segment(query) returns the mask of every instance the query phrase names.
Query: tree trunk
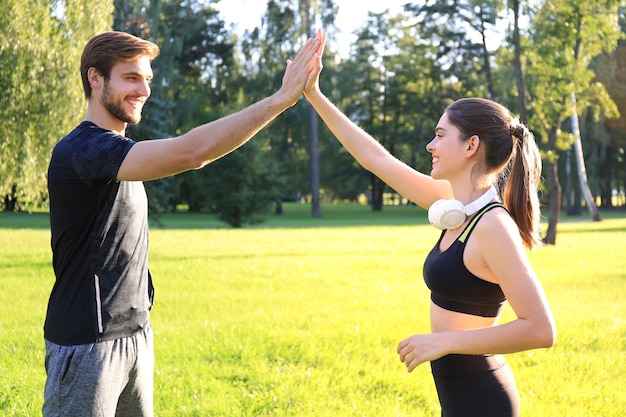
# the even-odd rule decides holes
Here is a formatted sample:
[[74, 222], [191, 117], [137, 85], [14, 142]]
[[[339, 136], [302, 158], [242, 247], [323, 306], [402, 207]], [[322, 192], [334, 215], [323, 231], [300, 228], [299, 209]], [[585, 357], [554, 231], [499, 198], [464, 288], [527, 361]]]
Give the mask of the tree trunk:
[[566, 160], [565, 165], [566, 172], [565, 176], [566, 180], [565, 189], [563, 193], [565, 204], [565, 209], [568, 216], [578, 216], [582, 214], [582, 209], [580, 201], [580, 193], [578, 187], [574, 187], [574, 180], [577, 180], [578, 174], [571, 169], [572, 164], [571, 157], [572, 152], [569, 148], [565, 153]]
[[[549, 206], [549, 211], [548, 226], [544, 240], [544, 244], [556, 245], [557, 226], [560, 218], [561, 202], [561, 187], [558, 176], [558, 167], [557, 160], [549, 157], [546, 162], [546, 168], [545, 172], [547, 176], [548, 191], [550, 199]], [[548, 140], [547, 155], [553, 155], [556, 153], [556, 141], [558, 134], [560, 128], [556, 127], [549, 132]], [[560, 126], [561, 122], [560, 117], [555, 126]]]
[[[309, 105], [309, 123], [310, 145], [311, 179], [311, 194], [312, 198], [311, 203], [311, 213], [313, 218], [322, 218], [322, 213], [320, 203], [320, 179], [319, 156], [318, 118], [315, 109]], [[306, 29], [307, 37], [310, 38], [312, 33], [311, 22], [311, 17], [310, 13], [311, 9], [309, 0], [305, 1], [306, 13]]]
[[548, 226], [544, 240], [545, 244], [556, 245], [557, 226], [560, 218], [561, 198], [561, 186], [558, 177], [558, 170], [556, 161], [546, 162], [546, 173], [548, 181], [549, 197], [550, 195], [549, 211]]
[[282, 199], [283, 198], [279, 197], [276, 202], [275, 205], [275, 215], [283, 215], [283, 210]]
[[518, 96], [517, 99], [519, 109], [518, 109], [520, 121], [524, 124], [527, 124], [526, 107], [526, 93], [523, 78], [523, 74], [521, 60], [521, 50], [519, 30], [519, 0], [513, 0], [514, 24], [514, 35], [513, 33], [514, 47], [515, 65], [514, 65]]
[[622, 158], [624, 171], [622, 187], [625, 192], [626, 192], [626, 158]]
[[614, 170], [614, 163], [613, 148], [610, 147], [604, 144], [599, 144], [604, 150], [604, 161], [600, 170], [600, 177], [602, 186], [601, 197], [601, 207], [610, 209], [614, 208], [612, 194], [613, 188], [611, 179], [611, 175]]
[[489, 56], [489, 52], [487, 48], [484, 20], [483, 9], [480, 5], [480, 31], [482, 39], [483, 53], [483, 58], [489, 93], [492, 100], [496, 100], [496, 94], [493, 79], [490, 63]]
[[573, 146], [576, 159], [579, 183], [580, 183], [580, 188], [586, 202], [589, 211], [594, 221], [600, 221], [602, 220], [598, 209], [594, 201], [589, 187], [587, 178], [581, 139], [576, 106], [576, 97], [574, 92], [571, 92], [570, 97], [572, 108], [572, 117], [571, 115], [572, 128], [575, 139]]
[[11, 188], [11, 190], [10, 194], [6, 194], [3, 199], [4, 211], [9, 212], [18, 211], [19, 206], [18, 205], [17, 189], [17, 185], [13, 184]]
[[382, 182], [375, 174], [371, 174], [371, 182], [372, 192], [371, 199], [372, 211], [382, 211], [383, 207], [383, 197], [385, 186], [384, 182]]
[[311, 192], [312, 196], [311, 205], [312, 218], [321, 218], [322, 216], [320, 201], [320, 189], [319, 154], [319, 150], [318, 146], [319, 142], [318, 133], [317, 115], [313, 107], [309, 105], [309, 121], [310, 125], [309, 130], [310, 134], [311, 182]]

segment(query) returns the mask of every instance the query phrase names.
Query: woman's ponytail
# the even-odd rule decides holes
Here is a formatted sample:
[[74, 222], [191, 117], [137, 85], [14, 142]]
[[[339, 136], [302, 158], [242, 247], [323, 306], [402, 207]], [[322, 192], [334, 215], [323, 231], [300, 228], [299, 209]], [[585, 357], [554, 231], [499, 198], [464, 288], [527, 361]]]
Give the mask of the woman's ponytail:
[[538, 187], [541, 175], [541, 157], [533, 135], [528, 128], [514, 119], [510, 129], [514, 144], [509, 176], [504, 191], [504, 202], [512, 217], [518, 226], [522, 238], [526, 247], [531, 249], [541, 244], [541, 240], [539, 228], [540, 224], [540, 207], [538, 193]]

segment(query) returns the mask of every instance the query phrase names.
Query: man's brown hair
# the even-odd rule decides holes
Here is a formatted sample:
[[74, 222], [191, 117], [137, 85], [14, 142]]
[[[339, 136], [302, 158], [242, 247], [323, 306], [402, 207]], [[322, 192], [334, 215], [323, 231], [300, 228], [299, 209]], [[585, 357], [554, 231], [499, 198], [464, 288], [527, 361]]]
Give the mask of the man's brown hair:
[[81, 66], [80, 68], [85, 98], [89, 99], [91, 95], [92, 89], [88, 79], [88, 70], [92, 67], [96, 69], [105, 79], [109, 79], [111, 70], [117, 63], [132, 60], [141, 56], [147, 56], [151, 61], [159, 55], [159, 47], [153, 43], [124, 32], [110, 31], [96, 35], [89, 40], [84, 49], [81, 58]]

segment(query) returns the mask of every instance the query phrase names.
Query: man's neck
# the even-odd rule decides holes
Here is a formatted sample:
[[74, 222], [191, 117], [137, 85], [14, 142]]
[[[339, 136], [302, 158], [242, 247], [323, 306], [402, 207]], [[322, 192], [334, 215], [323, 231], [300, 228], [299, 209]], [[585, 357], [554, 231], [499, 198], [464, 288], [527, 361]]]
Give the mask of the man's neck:
[[92, 100], [90, 100], [88, 104], [86, 115], [84, 120], [91, 122], [104, 129], [110, 130], [123, 136], [125, 136], [125, 131], [128, 124], [114, 117], [103, 107], [98, 103]]

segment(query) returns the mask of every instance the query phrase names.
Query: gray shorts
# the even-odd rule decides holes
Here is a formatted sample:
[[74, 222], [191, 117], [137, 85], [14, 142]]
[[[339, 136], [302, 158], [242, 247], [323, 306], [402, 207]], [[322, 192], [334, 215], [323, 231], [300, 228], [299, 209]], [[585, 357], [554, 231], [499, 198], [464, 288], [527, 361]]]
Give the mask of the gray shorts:
[[82, 345], [64, 346], [45, 340], [46, 350], [45, 366], [47, 375], [42, 412], [44, 417], [153, 417], [153, 383], [154, 361], [152, 326], [148, 325], [144, 330], [130, 337], [103, 342]]

